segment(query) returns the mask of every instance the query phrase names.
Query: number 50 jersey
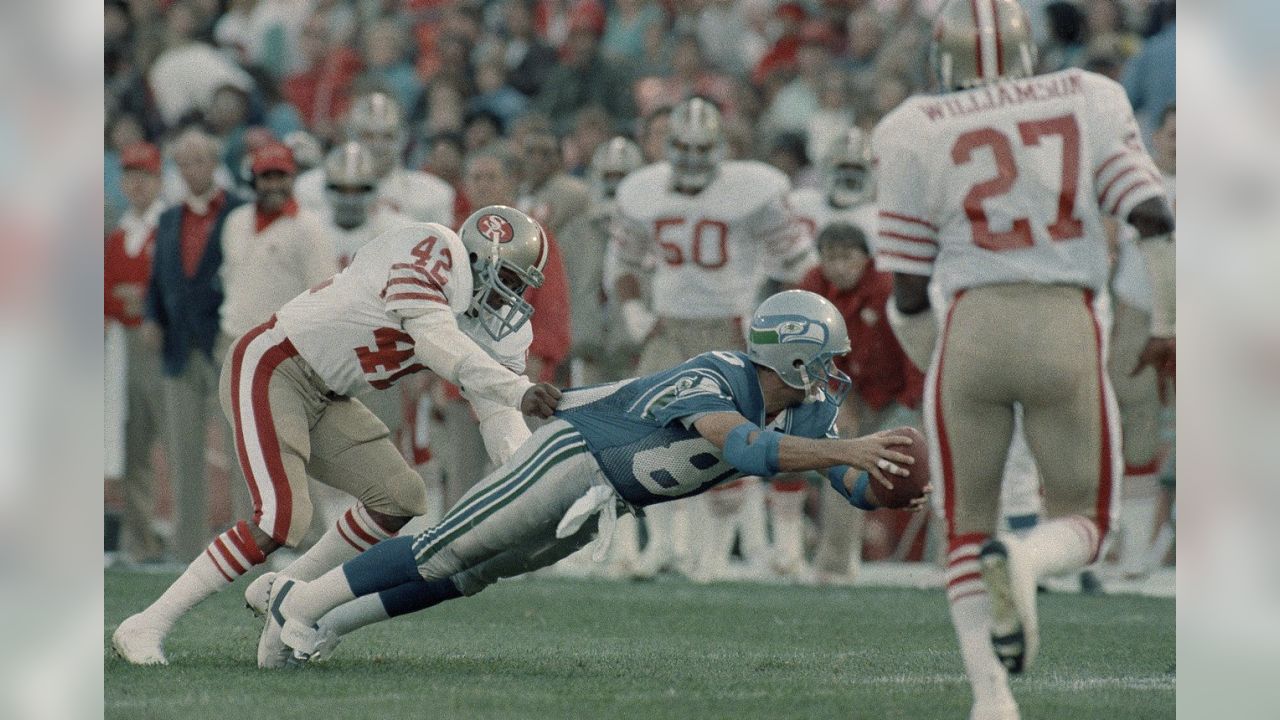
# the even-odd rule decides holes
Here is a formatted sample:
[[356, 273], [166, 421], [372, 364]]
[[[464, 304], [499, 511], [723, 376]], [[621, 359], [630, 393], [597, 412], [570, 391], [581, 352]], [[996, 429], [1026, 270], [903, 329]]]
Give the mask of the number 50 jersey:
[[879, 204], [876, 263], [880, 270], [934, 277], [947, 298], [968, 287], [1023, 282], [1070, 285], [1102, 292], [1108, 280], [1108, 252], [1102, 213], [1124, 220], [1137, 204], [1162, 194], [1161, 178], [1142, 143], [1130, 104], [1120, 85], [1099, 74], [1072, 69], [940, 95], [911, 97], [880, 122], [873, 134]]
[[839, 406], [830, 398], [784, 410], [766, 425], [763, 397], [754, 365], [744, 353], [734, 352], [707, 352], [665, 371], [650, 376], [564, 391], [556, 415], [578, 429], [611, 485], [629, 504], [645, 506], [698, 494], [718, 484], [745, 475], [723, 458], [721, 451], [697, 432], [692, 423], [710, 413], [736, 412], [760, 426], [807, 438], [836, 437], [835, 418]]
[[495, 343], [476, 321], [463, 314], [471, 303], [473, 278], [465, 247], [453, 231], [436, 223], [413, 223], [390, 229], [360, 248], [349, 266], [326, 282], [292, 299], [277, 312], [278, 323], [301, 355], [334, 393], [350, 397], [369, 389], [386, 389], [406, 375], [428, 369], [416, 359], [414, 339], [403, 330], [403, 321], [434, 307], [447, 306], [456, 318], [460, 329], [496, 360], [519, 375], [524, 369], [526, 352], [533, 335], [529, 325]]

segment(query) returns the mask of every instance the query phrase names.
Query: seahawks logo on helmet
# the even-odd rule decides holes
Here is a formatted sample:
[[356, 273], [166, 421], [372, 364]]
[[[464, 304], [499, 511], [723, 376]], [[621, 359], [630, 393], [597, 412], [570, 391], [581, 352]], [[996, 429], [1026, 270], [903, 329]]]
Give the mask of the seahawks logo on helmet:
[[774, 316], [758, 318], [758, 323], [751, 328], [751, 342], [755, 344], [771, 344], [814, 343], [820, 345], [826, 343], [828, 334], [827, 328], [823, 325], [798, 316]]

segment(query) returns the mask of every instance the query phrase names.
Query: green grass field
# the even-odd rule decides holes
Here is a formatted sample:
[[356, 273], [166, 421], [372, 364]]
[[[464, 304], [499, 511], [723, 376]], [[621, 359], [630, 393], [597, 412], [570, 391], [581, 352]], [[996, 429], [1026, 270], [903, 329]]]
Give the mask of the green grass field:
[[[618, 720], [625, 718], [860, 718], [917, 720], [967, 718], [970, 696], [941, 590], [811, 588], [738, 584], [698, 586], [674, 580], [643, 584], [540, 578], [505, 582], [477, 596], [352, 634], [329, 663], [271, 673], [255, 669], [255, 648], [261, 625], [241, 604], [245, 580], [196, 609], [169, 637], [169, 667], [130, 667], [111, 653], [109, 635], [121, 620], [157, 597], [172, 577], [114, 572], [106, 573], [104, 658], [106, 718], [143, 718], [343, 718], [532, 718]], [[1052, 594], [1040, 596], [1044, 643], [1036, 669], [1013, 683], [1025, 719], [1051, 720], [1174, 718], [1175, 714], [1175, 616], [1173, 600], [1126, 596], [1090, 597]]]

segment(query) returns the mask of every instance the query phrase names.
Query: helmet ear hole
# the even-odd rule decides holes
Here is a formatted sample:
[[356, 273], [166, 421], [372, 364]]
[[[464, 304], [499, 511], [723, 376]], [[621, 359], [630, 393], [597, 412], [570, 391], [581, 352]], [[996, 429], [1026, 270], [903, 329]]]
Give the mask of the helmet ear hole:
[[472, 251], [469, 255], [469, 261], [473, 266], [478, 260], [478, 254]]

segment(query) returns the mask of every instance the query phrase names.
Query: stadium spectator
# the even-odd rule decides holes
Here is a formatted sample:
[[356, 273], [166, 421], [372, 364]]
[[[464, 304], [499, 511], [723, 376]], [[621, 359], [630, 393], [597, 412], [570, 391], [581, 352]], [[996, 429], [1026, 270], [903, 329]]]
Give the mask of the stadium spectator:
[[530, 102], [528, 97], [521, 93], [508, 83], [505, 68], [500, 58], [495, 58], [480, 63], [477, 67], [475, 75], [476, 93], [467, 103], [468, 112], [489, 112], [498, 118], [504, 128], [526, 112]]
[[732, 82], [724, 75], [708, 70], [697, 35], [683, 35], [676, 40], [672, 54], [671, 71], [668, 75], [644, 77], [637, 81], [635, 88], [636, 109], [640, 114], [647, 115], [660, 106], [673, 105], [695, 95], [707, 98], [715, 102], [727, 117], [735, 114]]
[[344, 116], [350, 107], [354, 82], [361, 69], [361, 60], [354, 50], [333, 40], [330, 29], [322, 15], [316, 15], [308, 20], [301, 34], [300, 47], [304, 60], [304, 69], [286, 77], [282, 85], [282, 96], [298, 110], [311, 132], [322, 138], [332, 139], [336, 137], [338, 120]]
[[[798, 287], [824, 296], [837, 307], [845, 321], [853, 350], [837, 361], [837, 366], [853, 379], [853, 387], [836, 420], [842, 431], [856, 435], [865, 435], [904, 425], [919, 426], [923, 375], [905, 355], [884, 315], [884, 307], [892, 291], [892, 275], [875, 271], [871, 262], [866, 235], [861, 228], [848, 223], [838, 222], [826, 225], [816, 237], [820, 264], [808, 272]], [[814, 560], [815, 567], [827, 580], [851, 579], [851, 573], [858, 565], [857, 556], [849, 553], [860, 553], [861, 515], [851, 522], [851, 514], [845, 507], [823, 503], [823, 541]], [[832, 534], [827, 526], [836, 524], [847, 532]]]
[[757, 32], [754, 18], [765, 4], [761, 2], [743, 2], [739, 0], [711, 0], [705, 3], [698, 17], [696, 32], [710, 64], [720, 71], [733, 76], [745, 76], [748, 70], [755, 66], [768, 49], [768, 43], [761, 32]]
[[534, 33], [533, 16], [527, 0], [507, 0], [502, 4], [503, 36], [505, 42], [503, 61], [507, 70], [510, 84], [518, 91], [531, 98], [537, 95], [557, 63], [556, 51]]
[[383, 90], [394, 96], [403, 108], [413, 108], [417, 106], [422, 92], [422, 83], [407, 52], [407, 38], [402, 26], [390, 19], [381, 19], [370, 24], [363, 34], [362, 43], [364, 71], [358, 82], [361, 87], [371, 90]]
[[242, 202], [215, 184], [214, 176], [222, 152], [215, 138], [198, 129], [187, 129], [174, 140], [170, 151], [189, 193], [183, 202], [162, 212], [155, 232], [155, 252], [146, 305], [147, 322], [142, 326], [149, 345], [163, 351], [165, 427], [175, 511], [174, 536], [170, 558], [181, 562], [201, 553], [208, 533], [205, 472], [206, 434], [210, 419], [222, 417], [217, 395], [221, 357], [214, 357], [223, 294], [218, 276], [222, 262], [221, 235], [227, 215]]
[[639, 63], [645, 59], [646, 38], [655, 27], [662, 36], [666, 19], [662, 9], [654, 3], [643, 0], [616, 0], [612, 4], [612, 9], [607, 13], [605, 29], [600, 42], [600, 53], [606, 57], [629, 63]]
[[764, 133], [796, 132], [807, 133], [810, 121], [819, 108], [819, 98], [823, 79], [832, 66], [831, 35], [825, 28], [813, 24], [806, 26], [795, 56], [796, 75], [777, 91], [764, 114], [761, 122]]
[[152, 450], [164, 425], [162, 394], [155, 392], [162, 379], [159, 354], [143, 342], [141, 327], [154, 247], [154, 229], [163, 207], [160, 197], [160, 152], [150, 143], [134, 143], [123, 148], [120, 161], [123, 169], [122, 188], [129, 204], [118, 226], [107, 236], [104, 254], [104, 306], [108, 345], [116, 341], [123, 345], [124, 373], [107, 371], [107, 383], [122, 381], [124, 400], [124, 460], [120, 490], [123, 502], [120, 548], [124, 561], [138, 564], [163, 560], [163, 542], [154, 528], [155, 505]]
[[1153, 35], [1147, 39], [1141, 51], [1130, 60], [1124, 73], [1123, 84], [1131, 102], [1146, 139], [1150, 139], [1165, 109], [1176, 102], [1176, 4], [1167, 1], [1154, 3], [1151, 7], [1151, 26], [1156, 29]]
[[235, 174], [239, 174], [240, 164], [247, 151], [245, 133], [248, 128], [249, 110], [249, 95], [239, 88], [230, 84], [221, 86], [214, 91], [208, 109], [204, 116], [207, 127], [223, 148], [222, 163]]
[[481, 150], [502, 138], [504, 127], [500, 118], [488, 110], [479, 110], [474, 112], [468, 113], [464, 121], [462, 132], [466, 152], [473, 152]]
[[602, 57], [599, 52], [599, 30], [587, 16], [576, 16], [573, 20], [565, 47], [563, 63], [554, 69], [534, 102], [535, 108], [555, 121], [558, 134], [566, 133], [575, 111], [588, 105], [599, 105], [607, 111], [615, 125], [623, 125], [636, 114], [631, 92], [632, 80], [629, 68], [613, 60]]
[[474, 207], [463, 191], [462, 184], [462, 174], [464, 151], [464, 142], [460, 133], [443, 133], [433, 136], [427, 143], [427, 155], [422, 166], [422, 171], [436, 176], [448, 183], [455, 191], [455, 218], [464, 218], [469, 215]]
[[644, 116], [641, 121], [638, 141], [646, 164], [662, 161], [665, 157], [666, 145], [672, 111], [674, 106], [660, 106]]
[[802, 41], [801, 29], [807, 17], [807, 12], [802, 4], [797, 2], [784, 2], [777, 6], [774, 15], [779, 24], [777, 38], [755, 66], [751, 74], [751, 81], [757, 86], [763, 86], [767, 78], [775, 73], [790, 74], [796, 65], [798, 51]]
[[167, 127], [175, 127], [193, 111], [207, 110], [215, 89], [228, 83], [247, 92], [252, 88], [252, 80], [248, 73], [209, 44], [197, 39], [199, 16], [190, 3], [178, 2], [168, 9], [165, 19], [167, 31], [166, 47], [147, 72], [148, 83], [161, 118]]
[[540, 222], [550, 232], [558, 238], [568, 222], [586, 214], [588, 207], [588, 190], [585, 183], [564, 173], [560, 143], [551, 132], [541, 131], [528, 134], [523, 139], [521, 149], [521, 181], [515, 206]]
[[1069, 67], [1083, 67], [1085, 47], [1088, 37], [1088, 29], [1083, 11], [1073, 2], [1052, 2], [1044, 8], [1049, 21], [1049, 42], [1040, 48], [1038, 73], [1052, 72]]
[[563, 141], [563, 158], [565, 167], [572, 176], [583, 177], [587, 172], [587, 167], [596, 149], [610, 139], [611, 123], [605, 110], [597, 106], [588, 106], [577, 113], [574, 119], [572, 131]]

